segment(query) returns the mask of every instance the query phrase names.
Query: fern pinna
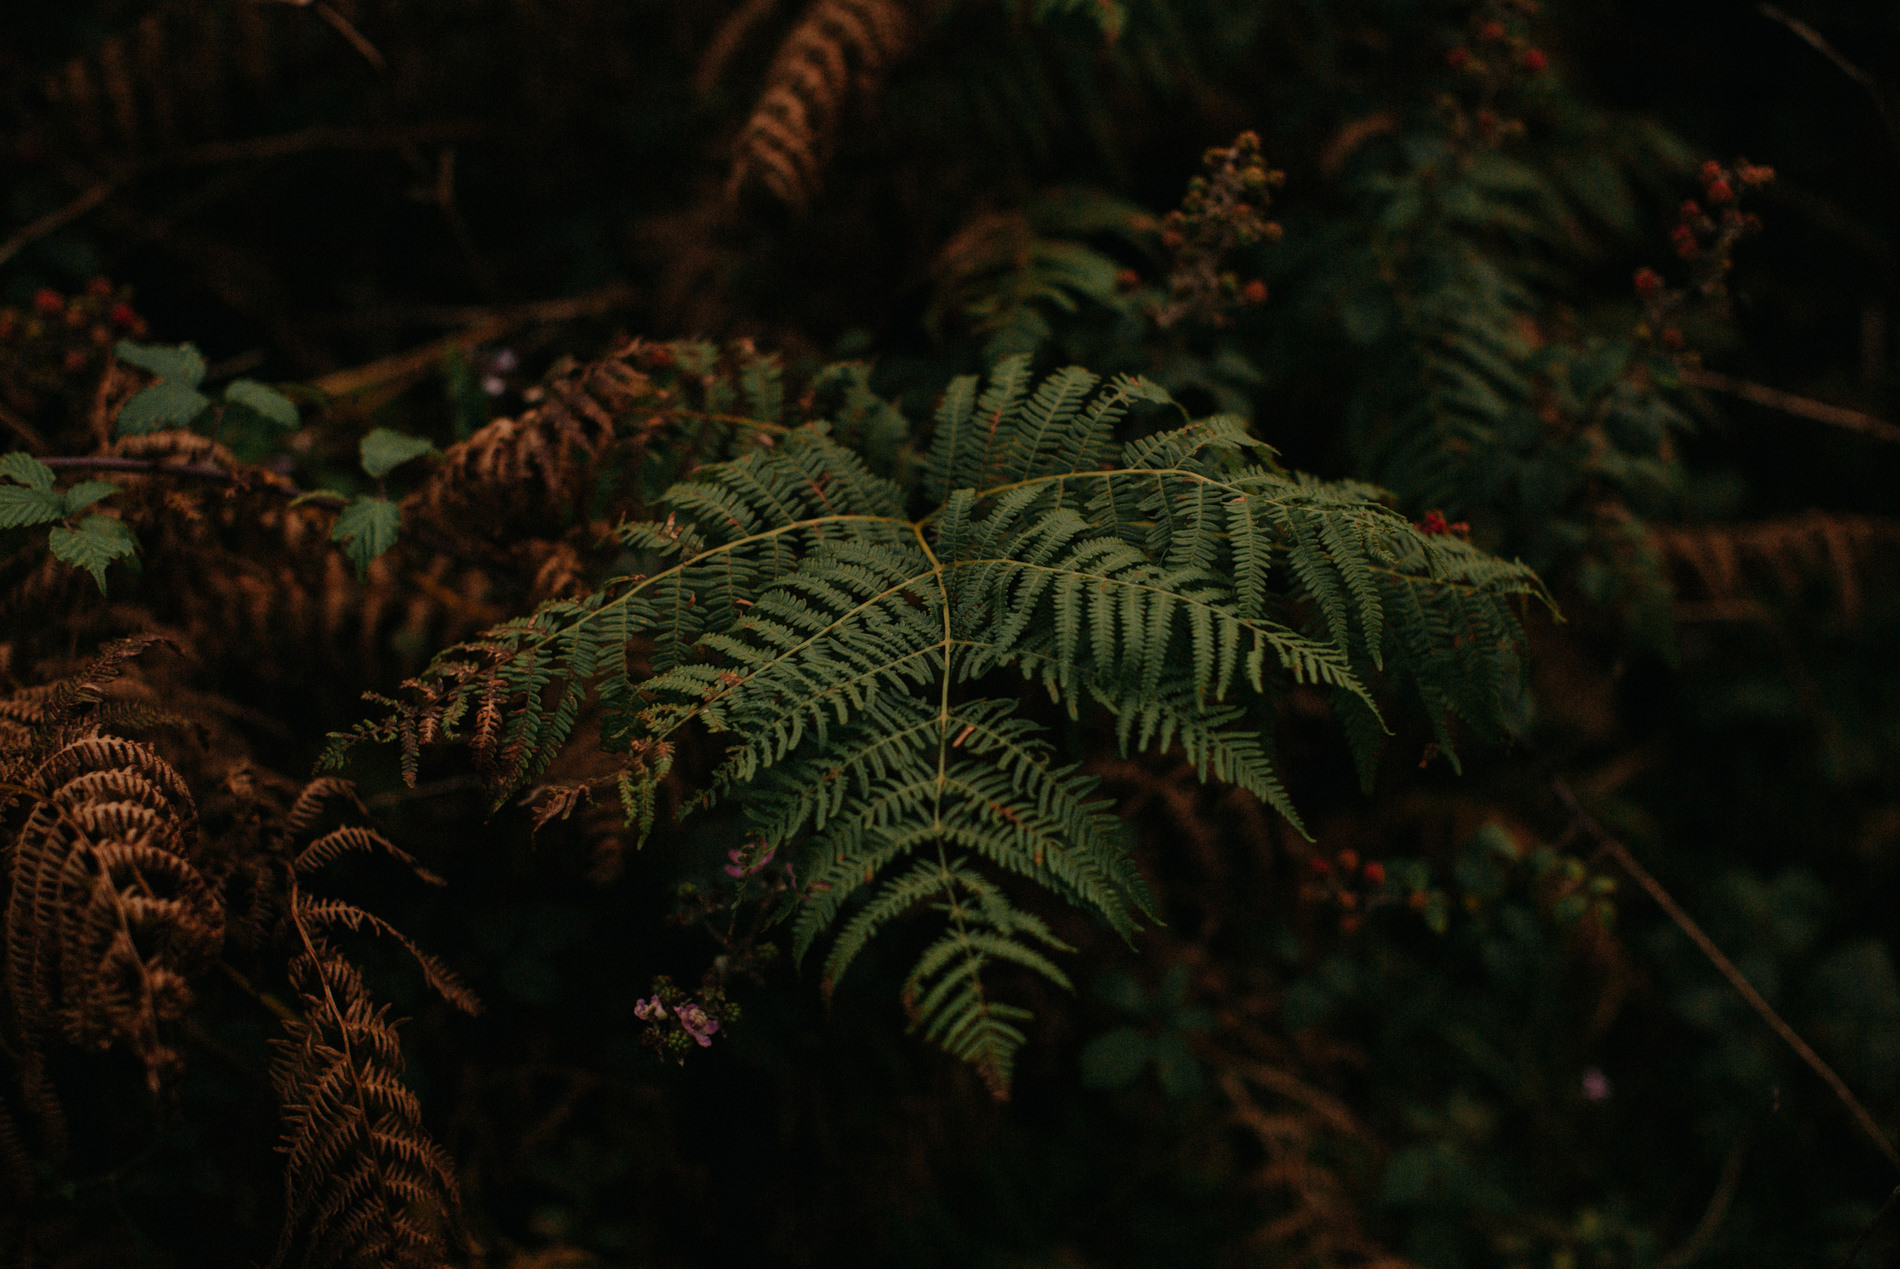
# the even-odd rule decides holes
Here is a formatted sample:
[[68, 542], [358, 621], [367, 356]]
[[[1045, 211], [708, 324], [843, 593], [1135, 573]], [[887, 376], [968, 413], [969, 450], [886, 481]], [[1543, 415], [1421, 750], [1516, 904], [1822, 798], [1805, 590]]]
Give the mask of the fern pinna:
[[915, 1025], [1005, 1093], [1027, 1011], [992, 998], [985, 970], [1011, 963], [1067, 986], [1052, 955], [1066, 949], [1040, 918], [1019, 909], [997, 874], [1024, 877], [1130, 933], [1151, 905], [1109, 804], [1092, 797], [1095, 780], [1058, 758], [1007, 682], [1013, 669], [1076, 714], [1090, 706], [1110, 718], [1124, 750], [1179, 747], [1204, 773], [1241, 785], [1299, 823], [1274, 769], [1270, 707], [1288, 682], [1319, 685], [1346, 707], [1349, 734], [1368, 752], [1382, 730], [1367, 682], [1378, 669], [1402, 672], [1425, 701], [1448, 749], [1447, 712], [1492, 727], [1516, 674], [1518, 630], [1508, 597], [1542, 592], [1528, 569], [1489, 557], [1455, 536], [1427, 534], [1381, 504], [1374, 488], [1289, 475], [1235, 418], [1213, 417], [1117, 446], [1114, 427], [1135, 403], [1171, 404], [1152, 383], [1069, 368], [1036, 382], [1024, 357], [949, 386], [910, 487], [877, 476], [819, 422], [764, 441], [741, 458], [704, 467], [663, 496], [664, 519], [623, 525], [619, 538], [645, 567], [579, 600], [556, 602], [443, 654], [389, 715], [338, 739], [401, 741], [411, 775], [420, 743], [466, 734], [499, 799], [518, 791], [544, 770], [596, 696], [608, 749], [626, 756], [618, 780], [629, 819], [647, 832], [681, 730], [696, 724], [728, 742], [695, 806], [744, 790], [744, 811], [764, 847], [795, 852], [804, 885], [790, 924], [798, 955], [831, 934], [823, 977], [827, 992], [881, 928], [920, 905], [940, 912], [944, 929], [911, 970], [904, 999]]

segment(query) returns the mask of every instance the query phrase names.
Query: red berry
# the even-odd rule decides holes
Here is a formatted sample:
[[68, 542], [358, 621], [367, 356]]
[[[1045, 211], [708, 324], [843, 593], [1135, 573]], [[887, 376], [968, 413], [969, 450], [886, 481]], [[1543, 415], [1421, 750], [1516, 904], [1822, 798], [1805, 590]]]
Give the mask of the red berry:
[[1169, 250], [1177, 250], [1184, 244], [1185, 240], [1182, 234], [1174, 230], [1168, 230], [1162, 234], [1162, 245]]
[[1540, 74], [1548, 68], [1549, 62], [1547, 55], [1540, 49], [1532, 48], [1525, 51], [1521, 59], [1522, 64], [1525, 70], [1533, 74]]
[[1434, 509], [1428, 511], [1419, 525], [1422, 532], [1428, 535], [1438, 535], [1447, 533], [1451, 530], [1441, 510]]
[[1366, 864], [1361, 874], [1366, 885], [1375, 886], [1383, 885], [1385, 878], [1385, 871], [1381, 863], [1374, 861]]
[[1476, 122], [1481, 133], [1487, 137], [1493, 136], [1497, 130], [1497, 116], [1492, 110], [1485, 108], [1478, 111], [1476, 115]]
[[18, 324], [18, 315], [11, 309], [0, 311], [0, 341], [10, 341], [17, 332]]
[[1672, 233], [1672, 241], [1679, 258], [1690, 259], [1699, 254], [1700, 247], [1693, 229], [1686, 225], [1680, 225]]
[[66, 352], [63, 359], [64, 369], [69, 373], [76, 373], [86, 367], [88, 355], [84, 349], [73, 348]]
[[1311, 869], [1315, 875], [1324, 877], [1331, 873], [1331, 863], [1326, 859], [1319, 857], [1315, 857], [1309, 861]]
[[1661, 332], [1661, 341], [1665, 348], [1672, 350], [1679, 350], [1684, 347], [1685, 340], [1681, 331], [1673, 327], [1668, 327]]
[[1723, 177], [1723, 170], [1720, 164], [1712, 159], [1704, 163], [1701, 168], [1701, 178], [1706, 183], [1712, 182]]
[[1117, 271], [1116, 282], [1118, 288], [1125, 290], [1131, 290], [1140, 285], [1140, 276], [1134, 269], [1125, 268]]
[[1342, 869], [1350, 872], [1357, 869], [1360, 861], [1358, 853], [1350, 847], [1337, 853], [1336, 858], [1337, 863]]
[[65, 299], [57, 292], [50, 288], [41, 288], [34, 294], [33, 305], [38, 312], [49, 316], [61, 314], [65, 308]]
[[1634, 288], [1638, 296], [1645, 299], [1653, 298], [1661, 291], [1662, 280], [1659, 274], [1652, 269], [1645, 267], [1637, 270], [1634, 276]]
[[1480, 29], [1478, 37], [1481, 41], [1494, 42], [1504, 39], [1506, 33], [1504, 23], [1495, 20], [1485, 23]]
[[1732, 200], [1734, 196], [1732, 188], [1726, 180], [1718, 179], [1708, 185], [1706, 192], [1711, 201], [1718, 204], [1726, 203]]
[[87, 285], [87, 294], [95, 298], [107, 298], [113, 293], [113, 284], [106, 278], [101, 276], [92, 278]]
[[1246, 303], [1256, 305], [1264, 303], [1268, 297], [1268, 290], [1264, 282], [1257, 278], [1246, 283], [1241, 292], [1242, 298]]
[[1462, 70], [1470, 61], [1471, 56], [1470, 51], [1462, 47], [1455, 47], [1446, 54], [1446, 61], [1453, 70]]
[[113, 305], [107, 315], [110, 322], [115, 325], [124, 328], [130, 328], [137, 324], [139, 320], [138, 316], [130, 305], [122, 301]]
[[1686, 200], [1681, 204], [1680, 213], [1681, 219], [1686, 221], [1698, 217], [1703, 213], [1699, 203], [1694, 200]]

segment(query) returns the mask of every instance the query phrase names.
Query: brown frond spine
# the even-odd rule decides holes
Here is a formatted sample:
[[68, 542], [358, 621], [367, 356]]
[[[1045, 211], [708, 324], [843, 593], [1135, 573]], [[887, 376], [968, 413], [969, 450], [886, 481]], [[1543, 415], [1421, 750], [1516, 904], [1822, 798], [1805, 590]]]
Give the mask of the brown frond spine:
[[896, 0], [814, 0], [780, 46], [767, 76], [766, 86], [736, 141], [727, 194], [734, 199], [756, 184], [786, 206], [803, 210], [815, 196], [847, 108], [873, 97], [886, 71], [909, 49], [910, 16]]

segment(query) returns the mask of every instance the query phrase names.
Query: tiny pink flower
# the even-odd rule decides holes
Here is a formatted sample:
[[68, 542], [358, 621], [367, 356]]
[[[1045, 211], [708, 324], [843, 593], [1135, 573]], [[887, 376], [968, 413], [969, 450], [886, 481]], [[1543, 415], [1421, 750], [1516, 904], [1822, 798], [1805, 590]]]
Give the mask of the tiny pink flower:
[[694, 1038], [701, 1047], [708, 1047], [711, 1042], [710, 1036], [719, 1030], [719, 1023], [710, 1017], [700, 1006], [689, 1000], [675, 1007], [674, 1013], [684, 1029]]
[[652, 999], [636, 1002], [634, 1009], [635, 1016], [644, 1021], [654, 1020], [665, 1016], [665, 1008], [656, 994]]
[[1594, 1102], [1600, 1102], [1608, 1099], [1611, 1095], [1611, 1086], [1606, 1076], [1599, 1068], [1591, 1067], [1584, 1072], [1581, 1081], [1582, 1091], [1587, 1099]]

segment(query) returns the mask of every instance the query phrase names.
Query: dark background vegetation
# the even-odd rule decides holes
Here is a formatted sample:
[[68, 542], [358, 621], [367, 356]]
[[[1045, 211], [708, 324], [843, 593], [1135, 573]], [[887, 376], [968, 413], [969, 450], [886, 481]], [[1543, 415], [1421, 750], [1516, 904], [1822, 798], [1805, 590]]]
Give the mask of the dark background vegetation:
[[[380, 758], [350, 769], [389, 833], [451, 878], [435, 893], [367, 868], [355, 881], [399, 926], [462, 971], [490, 1008], [471, 1021], [428, 1002], [395, 958], [371, 968], [405, 1014], [410, 1077], [461, 1172], [479, 1262], [520, 1266], [713, 1264], [1657, 1266], [1837, 1264], [1900, 1179], [1840, 1106], [1565, 810], [1552, 784], [1577, 791], [1855, 1090], [1890, 1136], [1900, 1129], [1900, 761], [1894, 437], [1685, 386], [1663, 492], [1536, 492], [1530, 479], [1413, 487], [1358, 422], [1382, 382], [1411, 393], [1396, 344], [1344, 334], [1359, 260], [1428, 269], [1432, 245], [1379, 246], [1370, 175], [1412, 172], [1418, 145], [1445, 132], [1446, 55], [1495, 10], [1551, 59], [1546, 79], [1499, 104], [1528, 122], [1506, 151], [1553, 180], [1591, 154], [1613, 168], [1623, 214], [1584, 225], [1575, 251], [1495, 252], [1531, 281], [1533, 322], [1623, 339], [1639, 320], [1632, 270], [1675, 267], [1667, 234], [1704, 158], [1772, 164], [1779, 178], [1749, 202], [1766, 227], [1739, 247], [1728, 306], [1687, 331], [1708, 370], [1882, 419], [1900, 418], [1896, 252], [1900, 165], [1900, 4], [1793, 0], [1786, 7], [1869, 79], [1860, 84], [1781, 21], [1730, 0], [1547, 0], [1541, 12], [1428, 0], [1137, 0], [1112, 44], [1086, 11], [1032, 19], [1027, 3], [916, 5], [922, 37], [846, 119], [810, 206], [726, 188], [732, 141], [799, 6], [785, 0], [712, 81], [694, 82], [732, 4], [642, 0], [377, 0], [339, 6], [375, 60], [309, 8], [246, 5], [270, 58], [244, 64], [233, 3], [172, 5], [170, 55], [134, 74], [140, 129], [128, 136], [105, 94], [49, 96], [48, 79], [156, 10], [136, 0], [14, 5], [0, 62], [15, 104], [0, 156], [5, 237], [110, 181], [97, 206], [0, 261], [0, 304], [106, 277], [127, 288], [156, 341], [197, 343], [219, 374], [311, 385], [294, 471], [303, 485], [347, 485], [358, 434], [385, 425], [451, 443], [522, 397], [559, 358], [600, 356], [619, 336], [751, 338], [799, 372], [840, 355], [874, 359], [879, 388], [914, 409], [999, 345], [956, 308], [954, 238], [976, 217], [1085, 185], [1159, 214], [1176, 205], [1204, 150], [1251, 127], [1288, 183], [1274, 197], [1287, 237], [1239, 262], [1273, 292], [1220, 331], [1155, 331], [1121, 288], [1043, 306], [1045, 361], [1155, 374], [1196, 408], [1243, 408], [1294, 467], [1386, 483], [1414, 519], [1441, 507], [1489, 548], [1543, 569], [1569, 621], [1533, 616], [1523, 743], [1466, 750], [1462, 776], [1426, 758], [1424, 724], [1405, 717], [1369, 797], [1323, 711], [1289, 702], [1285, 763], [1317, 843], [1158, 761], [1127, 764], [1084, 728], [1072, 740], [1125, 802], [1167, 923], [1129, 948], [1077, 921], [1078, 998], [1044, 1000], [1009, 1103], [902, 1031], [898, 952], [872, 953], [830, 1008], [782, 961], [734, 987], [742, 1019], [679, 1068], [643, 1051], [631, 1007], [658, 972], [693, 983], [719, 949], [669, 920], [679, 882], [711, 878], [735, 829], [717, 818], [662, 832], [641, 854], [615, 853], [598, 823], [529, 834], [519, 808], [487, 817], [458, 754], [431, 755], [415, 792]], [[264, 1013], [211, 979], [185, 1085], [156, 1112], [108, 1058], [75, 1074], [85, 1152], [61, 1199], [72, 1263], [240, 1265], [267, 1254], [279, 1215]], [[374, 629], [328, 652], [222, 644], [191, 681], [245, 708], [253, 752], [291, 774], [429, 652]], [[3, 620], [15, 682], [113, 628], [97, 596], [69, 591], [84, 619], [15, 591]], [[1373, 858], [1447, 914], [1439, 932], [1407, 901], [1347, 921], [1313, 862]], [[1131, 1025], [1179, 1055], [1123, 1081], [1082, 1063], [1091, 1043]], [[1168, 268], [1148, 229], [1074, 235], [1155, 286]], [[1568, 860], [1620, 887], [1580, 917], [1552, 899]], [[1605, 545], [1600, 508], [1615, 503], [1658, 553], [1645, 565]], [[1711, 593], [1693, 552], [1726, 541], [1744, 563], [1730, 594]], [[62, 397], [39, 391], [26, 419], [57, 435]], [[1859, 1258], [1885, 1264], [1897, 1234], [1884, 1229]], [[505, 578], [489, 594], [502, 611], [528, 593]]]

